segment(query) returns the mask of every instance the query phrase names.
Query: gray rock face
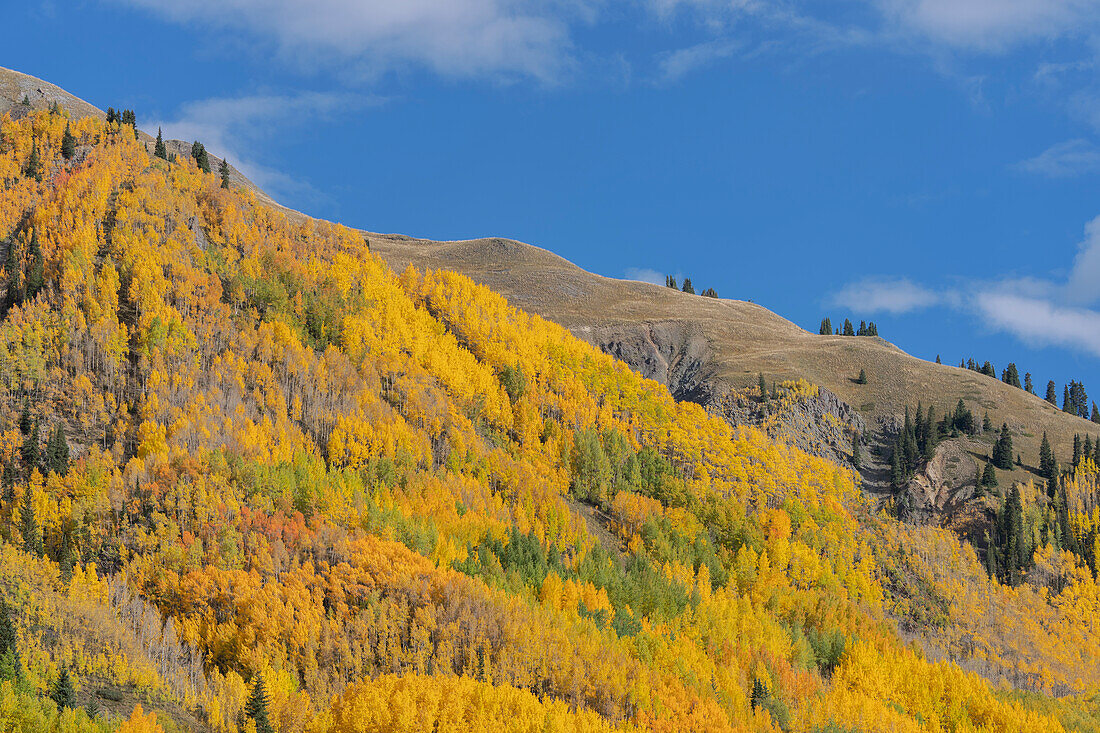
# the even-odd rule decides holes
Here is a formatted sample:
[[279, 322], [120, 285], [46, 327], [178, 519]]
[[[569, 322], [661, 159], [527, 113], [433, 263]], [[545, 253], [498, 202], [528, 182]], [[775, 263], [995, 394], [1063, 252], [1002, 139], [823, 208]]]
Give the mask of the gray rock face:
[[707, 367], [712, 357], [710, 345], [700, 329], [681, 321], [609, 326], [587, 326], [574, 329], [574, 334], [629, 365], [646, 377], [666, 385], [676, 399], [695, 402], [732, 425], [762, 427], [771, 435], [810, 453], [851, 466], [852, 436], [866, 434], [866, 422], [854, 408], [826, 389], [819, 389], [817, 395], [778, 409], [772, 404], [745, 397], [710, 373]]
[[574, 329], [574, 334], [629, 365], [646, 377], [666, 385], [676, 399], [697, 402], [705, 407], [721, 390], [716, 391], [704, 368], [711, 358], [709, 343], [699, 328], [680, 322], [651, 322], [619, 326], [588, 326]]

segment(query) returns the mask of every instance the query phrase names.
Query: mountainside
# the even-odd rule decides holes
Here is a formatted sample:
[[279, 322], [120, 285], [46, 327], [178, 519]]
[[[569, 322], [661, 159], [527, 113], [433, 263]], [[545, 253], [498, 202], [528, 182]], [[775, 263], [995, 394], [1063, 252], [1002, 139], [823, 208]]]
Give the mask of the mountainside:
[[[19, 119], [23, 116], [37, 110], [47, 110], [56, 104], [65, 109], [73, 118], [92, 117], [106, 120], [106, 113], [89, 103], [50, 83], [23, 73], [0, 67], [0, 114], [7, 113], [14, 119]], [[254, 193], [258, 200], [268, 205], [279, 206], [269, 195], [257, 186], [230, 163], [230, 180], [234, 186], [244, 187]], [[169, 139], [164, 139], [167, 152], [178, 157], [191, 157], [192, 142]], [[151, 134], [138, 128], [136, 132], [138, 138], [145, 146], [149, 152], [153, 152], [156, 130]], [[212, 170], [216, 170], [222, 159], [211, 154]]]
[[[972, 549], [946, 530], [908, 525], [874, 509], [852, 470], [725, 418], [756, 409], [790, 428], [836, 416], [838, 433], [865, 420], [794, 372], [763, 405], [718, 392], [733, 378], [720, 349], [769, 323], [790, 351], [812, 353], [815, 338], [753, 304], [709, 300], [698, 305], [670, 291], [588, 275], [542, 251], [502, 240], [436, 245], [364, 233], [264, 205], [253, 192], [198, 170], [190, 158], [156, 159], [132, 127], [93, 116], [78, 119], [48, 106], [0, 119], [0, 464], [0, 726], [5, 730], [421, 731], [436, 730], [1062, 731], [1100, 728], [1100, 588], [1096, 581], [1098, 470], [1090, 458], [1063, 481], [1053, 533], [1027, 544], [1014, 526], [1038, 526], [1014, 507], [1006, 519], [1012, 587], [990, 577]], [[532, 311], [540, 302], [560, 304], [546, 314], [643, 366], [686, 399]], [[516, 285], [510, 301], [459, 271], [477, 269]], [[609, 320], [585, 324], [565, 316], [564, 287], [575, 309], [598, 307]], [[834, 349], [873, 349], [910, 361], [885, 342], [847, 338]], [[620, 326], [631, 313], [639, 320], [629, 338], [598, 328]], [[789, 358], [756, 346], [753, 364]], [[725, 417], [708, 414], [693, 398], [727, 410]], [[686, 301], [700, 318], [685, 326], [682, 310]]]
[[[537, 313], [568, 328], [575, 335], [626, 361], [645, 375], [667, 385], [676, 397], [696, 401], [716, 414], [724, 414], [722, 400], [733, 391], [755, 390], [760, 373], [768, 383], [802, 379], [825, 389], [859, 414], [866, 431], [864, 438], [885, 451], [882, 458], [864, 455], [864, 475], [869, 489], [883, 495], [889, 493], [887, 470], [888, 447], [907, 407], [932, 406], [940, 418], [962, 399], [979, 421], [987, 414], [997, 428], [1006, 422], [1025, 466], [1006, 473], [1001, 484], [1037, 479], [1041, 437], [1046, 432], [1063, 466], [1069, 462], [1075, 434], [1100, 436], [1100, 425], [1069, 415], [1039, 397], [972, 370], [932, 363], [910, 356], [879, 337], [822, 336], [808, 332], [759, 305], [743, 301], [710, 298], [640, 282], [613, 279], [592, 274], [545, 250], [510, 240], [490, 239], [442, 243], [397, 236], [370, 234], [372, 246], [395, 270], [409, 265], [458, 271], [506, 296], [512, 305]], [[968, 456], [943, 477], [941, 485], [975, 486], [975, 456], [985, 459], [996, 436], [987, 434], [974, 439], [960, 438], [959, 452]], [[831, 458], [850, 456], [850, 442], [820, 452]], [[861, 369], [868, 374], [868, 384], [856, 383]], [[943, 507], [929, 513], [942, 520]], [[852, 431], [861, 424], [849, 420]]]

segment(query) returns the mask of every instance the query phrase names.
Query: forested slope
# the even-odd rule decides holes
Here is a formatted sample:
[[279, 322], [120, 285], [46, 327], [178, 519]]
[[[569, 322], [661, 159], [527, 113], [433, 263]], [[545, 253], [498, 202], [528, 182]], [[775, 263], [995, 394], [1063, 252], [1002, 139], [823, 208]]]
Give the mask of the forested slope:
[[[354, 230], [318, 221], [292, 219], [191, 165], [152, 158], [129, 127], [39, 111], [0, 123], [0, 233], [5, 264], [0, 345], [0, 558], [9, 622], [0, 622], [0, 729], [136, 730], [208, 728], [215, 731], [518, 730], [735, 730], [860, 731], [1096, 729], [1099, 593], [1093, 573], [1071, 554], [1047, 551], [1047, 585], [1010, 590], [988, 580], [968, 548], [941, 531], [912, 529], [870, 511], [848, 470], [710, 416], [548, 321], [523, 312], [464, 276], [444, 271], [392, 271]], [[103, 630], [89, 643], [79, 617], [103, 617]], [[1082, 517], [1096, 466], [1080, 468]]]

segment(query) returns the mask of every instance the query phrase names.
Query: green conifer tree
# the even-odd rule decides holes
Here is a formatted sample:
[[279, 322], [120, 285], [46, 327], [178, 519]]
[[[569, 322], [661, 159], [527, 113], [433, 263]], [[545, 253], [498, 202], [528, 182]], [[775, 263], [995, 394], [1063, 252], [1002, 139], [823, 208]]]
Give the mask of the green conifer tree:
[[45, 466], [48, 471], [53, 471], [62, 476], [67, 474], [69, 466], [70, 451], [62, 424], [58, 423], [51, 435], [47, 444], [45, 459]]
[[21, 676], [21, 663], [17, 647], [17, 636], [15, 626], [11, 616], [10, 608], [4, 600], [0, 598], [0, 682], [7, 680], [18, 680]]
[[28, 552], [41, 557], [44, 553], [42, 530], [38, 523], [31, 498], [29, 487], [25, 492], [23, 504], [20, 508], [20, 525], [24, 548]]
[[55, 702], [59, 709], [72, 708], [76, 707], [75, 694], [70, 674], [67, 668], [62, 668], [57, 678], [51, 686], [49, 697]]
[[1041, 476], [1049, 481], [1054, 481], [1057, 477], [1058, 469], [1056, 460], [1048, 438], [1048, 435], [1044, 432], [1040, 447], [1039, 460], [1039, 471]]
[[257, 672], [254, 679], [251, 694], [245, 705], [245, 715], [254, 721], [257, 733], [274, 733], [268, 718], [268, 710], [269, 702], [261, 672]]
[[685, 278], [683, 282], [682, 292], [694, 295], [695, 291], [691, 282], [690, 278]]
[[1054, 381], [1050, 379], [1047, 386], [1045, 400], [1051, 404], [1056, 406], [1057, 404], [1056, 385]]
[[856, 380], [856, 384], [864, 385], [868, 383], [868, 378], [865, 369], [861, 368], [860, 372]]
[[31, 154], [28, 158], [24, 168], [24, 175], [29, 178], [32, 178], [38, 182], [42, 181], [43, 174], [42, 167], [42, 162], [37, 149], [36, 143], [32, 148]]
[[1013, 461], [1013, 446], [1010, 432], [1006, 422], [1001, 427], [1000, 437], [994, 447], [993, 458], [993, 463], [996, 468], [1004, 470], [1011, 470]]
[[1035, 394], [1033, 382], [1031, 373], [1027, 372], [1025, 375], [1025, 379], [1024, 386], [1025, 391], [1031, 394]]
[[159, 126], [154, 149], [154, 156], [162, 159], [167, 160], [167, 151], [166, 146], [163, 140], [161, 128]]
[[[230, 168], [227, 161], [224, 157], [219, 164], [219, 171], [221, 182], [221, 188], [226, 189], [230, 189]], [[716, 293], [715, 295], [711, 297], [716, 297]]]
[[71, 131], [71, 125], [67, 123], [63, 134], [60, 151], [62, 155], [66, 160], [71, 160], [75, 152], [76, 141]]
[[34, 423], [31, 413], [29, 398], [25, 397], [23, 403], [22, 409], [19, 421], [19, 428], [22, 434], [25, 436], [29, 435], [34, 424]]
[[33, 300], [45, 285], [44, 272], [44, 257], [38, 239], [37, 230], [32, 230], [28, 253], [30, 262], [26, 278], [26, 297]]
[[994, 467], [992, 463], [987, 462], [982, 476], [981, 483], [983, 487], [995, 487], [998, 485], [998, 481]]

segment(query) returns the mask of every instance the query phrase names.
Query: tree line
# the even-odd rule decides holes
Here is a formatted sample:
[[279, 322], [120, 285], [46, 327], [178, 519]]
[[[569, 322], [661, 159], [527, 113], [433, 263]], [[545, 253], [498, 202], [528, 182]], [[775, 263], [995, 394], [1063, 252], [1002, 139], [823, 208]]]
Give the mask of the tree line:
[[[676, 290], [680, 290], [685, 293], [694, 295], [696, 292], [694, 287], [690, 278], [684, 278], [682, 287], [678, 287], [675, 276], [670, 275], [666, 275], [665, 282], [666, 287]], [[708, 287], [699, 294], [705, 297], [718, 298], [717, 292], [713, 287]]]
[[861, 320], [857, 330], [850, 319], [846, 317], [842, 325], [838, 326], [834, 329], [831, 319], [826, 316], [821, 322], [819, 329], [819, 335], [867, 336], [879, 336], [877, 325], [873, 321], [867, 322]]

